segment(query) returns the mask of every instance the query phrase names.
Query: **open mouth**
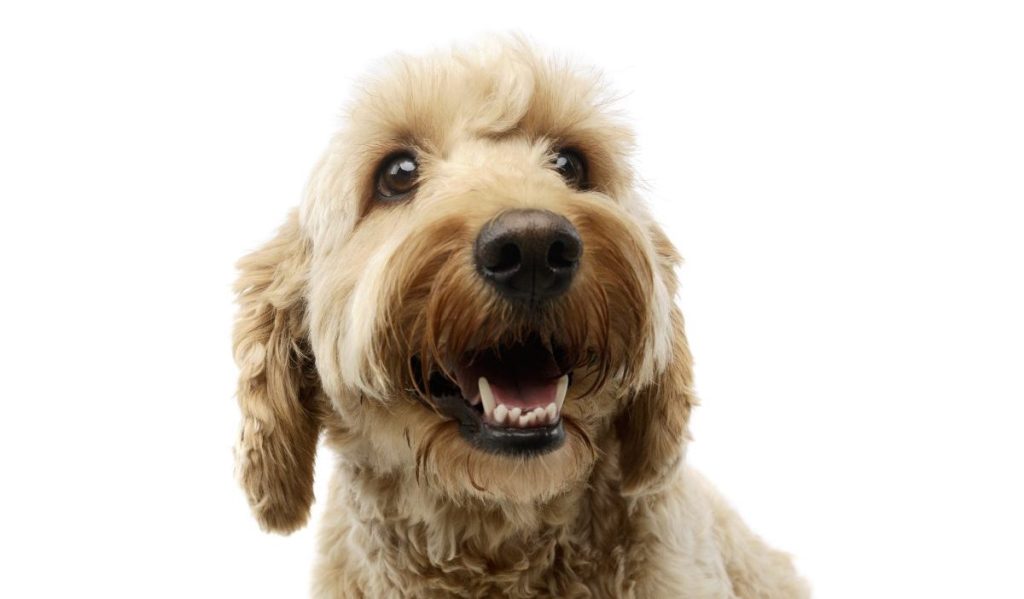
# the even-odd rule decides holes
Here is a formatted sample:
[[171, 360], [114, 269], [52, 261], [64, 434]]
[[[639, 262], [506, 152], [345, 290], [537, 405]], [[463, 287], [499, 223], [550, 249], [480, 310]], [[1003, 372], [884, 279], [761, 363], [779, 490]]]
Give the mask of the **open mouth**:
[[428, 385], [430, 398], [441, 411], [459, 422], [461, 435], [476, 447], [489, 452], [516, 455], [534, 455], [552, 451], [563, 445], [565, 434], [561, 412], [571, 380], [570, 369], [559, 346], [543, 343], [537, 336], [525, 340], [471, 353], [450, 368], [452, 379], [438, 371], [431, 372]]

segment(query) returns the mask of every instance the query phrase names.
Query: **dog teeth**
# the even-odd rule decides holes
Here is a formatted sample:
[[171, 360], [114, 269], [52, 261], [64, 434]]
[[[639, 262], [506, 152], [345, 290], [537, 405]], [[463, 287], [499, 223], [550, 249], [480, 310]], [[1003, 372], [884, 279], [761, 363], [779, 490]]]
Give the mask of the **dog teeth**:
[[555, 423], [558, 415], [558, 408], [555, 403], [549, 403], [545, 410], [545, 413], [547, 422], [551, 423]]
[[556, 410], [556, 414], [561, 412], [567, 392], [569, 381], [568, 374], [564, 375], [558, 380], [557, 384], [555, 400]]
[[483, 403], [484, 409], [484, 414], [490, 418], [495, 408], [495, 401], [492, 390], [486, 378], [481, 376], [478, 380], [479, 392], [480, 398]]
[[500, 425], [504, 425], [507, 419], [509, 412], [505, 405], [499, 405], [495, 409], [493, 413], [493, 417], [495, 422]]
[[532, 413], [532, 417], [535, 423], [539, 424], [543, 424], [547, 422], [547, 414], [545, 408], [538, 407], [534, 409]]
[[476, 405], [482, 402], [485, 420], [495, 425], [521, 428], [525, 428], [555, 424], [559, 420], [561, 409], [564, 403], [568, 386], [568, 376], [564, 375], [557, 381], [555, 401], [546, 405], [525, 410], [520, 407], [509, 407], [497, 401], [491, 386], [485, 377], [478, 378], [479, 396], [469, 403]]
[[529, 424], [534, 425], [543, 424], [540, 420], [536, 410], [535, 410], [530, 413], [529, 419], [530, 418]]

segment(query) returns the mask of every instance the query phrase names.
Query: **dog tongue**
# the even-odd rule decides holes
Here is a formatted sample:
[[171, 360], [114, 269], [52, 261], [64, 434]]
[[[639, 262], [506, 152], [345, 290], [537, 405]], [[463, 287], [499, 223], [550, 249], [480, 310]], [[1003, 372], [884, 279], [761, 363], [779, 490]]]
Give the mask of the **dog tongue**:
[[465, 398], [471, 400], [479, 395], [479, 377], [486, 377], [497, 403], [503, 404], [510, 408], [519, 407], [525, 411], [539, 407], [543, 408], [555, 401], [558, 380], [562, 374], [552, 354], [538, 342], [502, 348], [500, 353], [490, 350], [478, 354], [467, 363], [455, 368], [457, 382]]

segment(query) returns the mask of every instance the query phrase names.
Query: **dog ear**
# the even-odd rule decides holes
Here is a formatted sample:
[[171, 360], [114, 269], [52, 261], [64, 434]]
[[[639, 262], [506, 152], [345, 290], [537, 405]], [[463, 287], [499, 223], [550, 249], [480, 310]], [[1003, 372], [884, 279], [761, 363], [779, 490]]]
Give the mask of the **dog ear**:
[[691, 409], [695, 402], [692, 389], [692, 360], [685, 336], [681, 312], [676, 307], [672, 313], [673, 344], [671, 361], [660, 375], [649, 385], [641, 389], [626, 406], [616, 422], [616, 429], [620, 443], [620, 465], [622, 490], [625, 495], [644, 495], [658, 491], [668, 482], [684, 456], [688, 432], [687, 426]]
[[[689, 433], [687, 428], [690, 412], [696, 401], [693, 390], [692, 358], [685, 334], [684, 319], [678, 307], [673, 304], [668, 311], [670, 323], [666, 323], [671, 335], [667, 344], [671, 349], [667, 362], [651, 383], [638, 390], [616, 421], [616, 430], [620, 443], [620, 466], [623, 494], [637, 496], [656, 492], [669, 482], [684, 456]], [[651, 224], [651, 235], [658, 263], [658, 270], [666, 292], [665, 301], [672, 302], [677, 286], [675, 268], [682, 260], [668, 237], [659, 226]]]
[[297, 213], [293, 213], [274, 239], [238, 262], [239, 276], [235, 286], [239, 304], [233, 339], [235, 359], [240, 371], [237, 395], [243, 418], [241, 434], [236, 451], [236, 472], [256, 518], [264, 530], [289, 533], [305, 524], [313, 498], [313, 472], [315, 453], [321, 426], [319, 385], [307, 339], [305, 300], [310, 250], [300, 231]]

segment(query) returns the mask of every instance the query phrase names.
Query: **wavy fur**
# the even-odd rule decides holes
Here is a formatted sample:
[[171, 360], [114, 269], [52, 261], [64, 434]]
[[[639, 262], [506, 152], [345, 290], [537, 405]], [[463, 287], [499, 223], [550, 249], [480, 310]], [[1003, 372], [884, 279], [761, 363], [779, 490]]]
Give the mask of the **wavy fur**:
[[[262, 527], [286, 533], [305, 524], [311, 503], [314, 454], [319, 436], [340, 456], [323, 520], [312, 594], [316, 597], [710, 597], [775, 598], [806, 597], [807, 591], [785, 555], [770, 549], [749, 531], [706, 482], [684, 465], [688, 417], [694, 405], [691, 359], [682, 316], [675, 305], [677, 253], [635, 192], [628, 159], [633, 137], [609, 109], [611, 100], [595, 74], [541, 56], [519, 39], [502, 39], [494, 43], [417, 58], [400, 58], [366, 84], [311, 178], [305, 200], [272, 241], [240, 262], [239, 313], [234, 336], [243, 424], [237, 455], [238, 475]], [[448, 370], [453, 356], [538, 332], [564, 343], [575, 378], [563, 411], [567, 440], [562, 449], [527, 459], [488, 454], [471, 447], [419, 391], [430, 369]], [[471, 249], [479, 228], [503, 210], [540, 207], [566, 216], [578, 230], [584, 247], [580, 270], [568, 294], [529, 313], [503, 302], [474, 272]], [[382, 158], [402, 148], [415, 150], [423, 172], [414, 199], [394, 204], [373, 202], [374, 177]], [[553, 151], [570, 145], [587, 156], [592, 186], [584, 192], [569, 189], [549, 166]]]

